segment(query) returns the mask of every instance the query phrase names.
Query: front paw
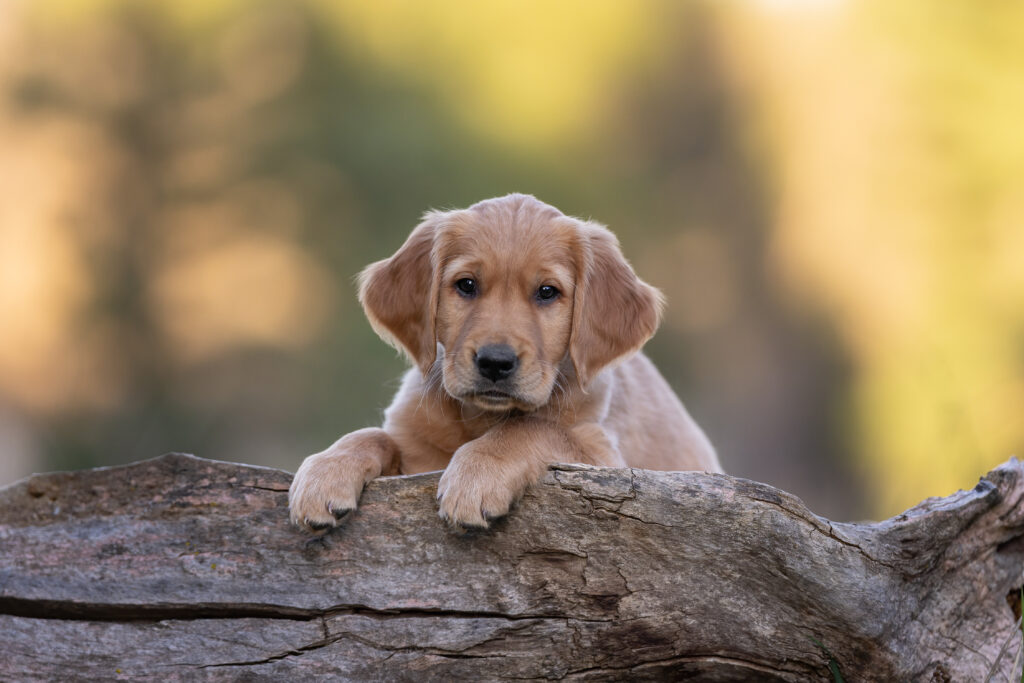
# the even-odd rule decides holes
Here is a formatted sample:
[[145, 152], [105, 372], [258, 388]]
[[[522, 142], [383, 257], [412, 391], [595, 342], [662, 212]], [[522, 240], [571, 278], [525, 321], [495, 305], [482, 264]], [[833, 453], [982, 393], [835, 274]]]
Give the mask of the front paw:
[[321, 532], [338, 525], [357, 505], [358, 499], [366, 482], [375, 476], [373, 459], [356, 455], [327, 451], [307, 457], [296, 473], [289, 491], [290, 520], [308, 532]]
[[539, 474], [528, 470], [522, 463], [510, 463], [488, 456], [474, 456], [459, 449], [454, 456], [439, 481], [438, 488], [439, 516], [456, 529], [487, 529], [490, 522], [506, 515], [512, 505]]

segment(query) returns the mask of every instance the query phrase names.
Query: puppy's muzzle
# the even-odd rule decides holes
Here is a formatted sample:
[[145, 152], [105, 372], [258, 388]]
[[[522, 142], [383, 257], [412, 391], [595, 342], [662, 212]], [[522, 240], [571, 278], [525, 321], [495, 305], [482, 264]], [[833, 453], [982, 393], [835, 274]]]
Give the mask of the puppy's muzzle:
[[519, 365], [519, 360], [518, 356], [512, 347], [506, 344], [491, 344], [481, 347], [475, 354], [474, 361], [478, 371], [481, 376], [496, 383], [509, 378], [515, 373]]

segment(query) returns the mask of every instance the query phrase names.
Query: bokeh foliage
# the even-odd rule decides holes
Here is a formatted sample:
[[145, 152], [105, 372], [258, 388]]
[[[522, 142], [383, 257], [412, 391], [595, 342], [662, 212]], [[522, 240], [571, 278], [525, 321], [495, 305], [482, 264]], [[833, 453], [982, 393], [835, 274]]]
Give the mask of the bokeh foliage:
[[609, 223], [640, 273], [668, 294], [669, 316], [648, 350], [712, 437], [728, 471], [786, 487], [827, 516], [889, 515], [923, 498], [966, 486], [1024, 444], [1024, 51], [1024, 11], [1018, 3], [752, 2], [441, 2], [209, 1], [160, 4], [122, 0], [10, 0], [0, 6], [0, 315], [0, 437], [9, 479], [26, 470], [111, 464], [176, 450], [291, 468], [347, 430], [378, 422], [403, 363], [373, 335], [356, 304], [350, 279], [367, 263], [390, 254], [426, 208], [461, 206], [510, 191], [530, 192], [570, 213]]

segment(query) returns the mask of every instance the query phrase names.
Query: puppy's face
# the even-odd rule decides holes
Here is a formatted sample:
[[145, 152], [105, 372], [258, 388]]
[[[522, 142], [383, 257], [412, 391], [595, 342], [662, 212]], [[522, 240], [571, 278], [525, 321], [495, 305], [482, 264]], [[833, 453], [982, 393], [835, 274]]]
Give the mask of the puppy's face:
[[575, 253], [578, 240], [576, 221], [548, 212], [518, 212], [513, 215], [469, 210], [451, 220], [438, 244], [439, 277], [437, 298], [436, 335], [445, 350], [442, 366], [443, 387], [452, 397], [486, 410], [503, 411], [514, 409], [529, 411], [547, 403], [559, 374], [559, 368], [569, 349], [577, 274]]
[[638, 350], [657, 328], [661, 306], [660, 294], [637, 277], [623, 257], [614, 236], [602, 226], [565, 216], [556, 209], [527, 195], [511, 195], [481, 202], [465, 210], [428, 213], [395, 255], [371, 265], [360, 275], [360, 298], [372, 326], [384, 339], [406, 352], [426, 378], [440, 369], [443, 387], [453, 398], [489, 411], [534, 410], [548, 402], [564, 368], [571, 370], [571, 381], [583, 387], [604, 367]]

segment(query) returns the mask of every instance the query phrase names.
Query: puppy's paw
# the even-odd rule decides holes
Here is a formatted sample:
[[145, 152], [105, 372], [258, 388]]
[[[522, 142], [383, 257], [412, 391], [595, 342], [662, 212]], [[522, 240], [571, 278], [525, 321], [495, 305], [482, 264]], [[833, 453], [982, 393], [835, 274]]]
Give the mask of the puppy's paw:
[[306, 458], [295, 475], [289, 491], [290, 518], [293, 523], [309, 532], [322, 532], [337, 525], [357, 506], [357, 502], [365, 483], [376, 475], [374, 468], [375, 462], [370, 458], [353, 454], [327, 451]]
[[523, 463], [511, 463], [485, 456], [474, 456], [459, 449], [439, 480], [438, 488], [439, 516], [455, 529], [486, 529], [491, 521], [505, 516], [514, 502], [521, 496], [525, 489], [536, 477]]

